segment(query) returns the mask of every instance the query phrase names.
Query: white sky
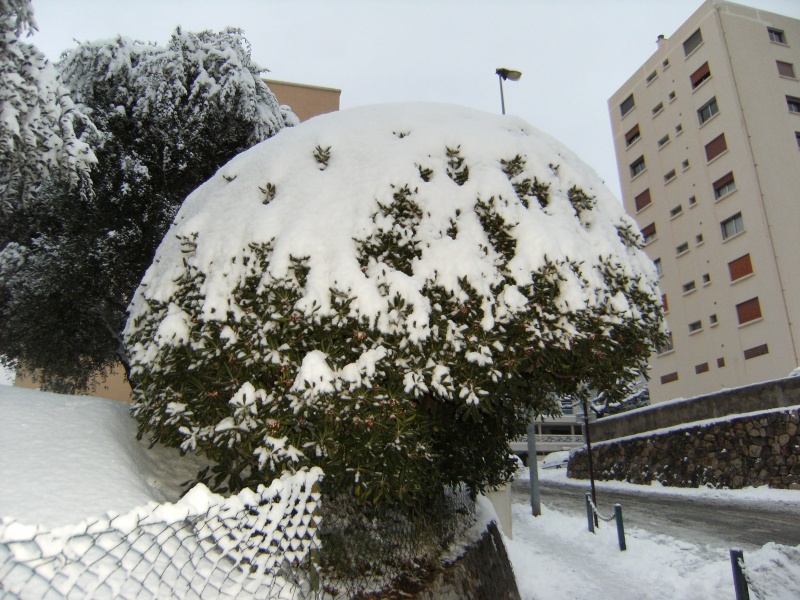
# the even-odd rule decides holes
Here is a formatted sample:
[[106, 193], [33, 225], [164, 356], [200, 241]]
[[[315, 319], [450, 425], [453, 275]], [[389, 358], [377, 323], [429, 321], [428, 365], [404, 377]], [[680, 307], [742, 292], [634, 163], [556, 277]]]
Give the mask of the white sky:
[[[658, 34], [669, 36], [701, 5], [701, 0], [226, 0], [32, 0], [39, 29], [32, 40], [51, 60], [79, 41], [122, 35], [163, 44], [177, 24], [190, 31], [236, 26], [243, 29], [252, 46], [254, 61], [270, 70], [270, 78], [342, 89], [341, 107], [400, 101], [432, 101], [459, 104], [487, 111], [500, 111], [499, 83], [494, 69], [504, 67], [523, 71], [520, 82], [505, 82], [506, 109], [559, 139], [590, 164], [619, 198], [619, 185], [606, 101], [655, 50]], [[800, 0], [742, 0], [745, 4], [800, 19]]]

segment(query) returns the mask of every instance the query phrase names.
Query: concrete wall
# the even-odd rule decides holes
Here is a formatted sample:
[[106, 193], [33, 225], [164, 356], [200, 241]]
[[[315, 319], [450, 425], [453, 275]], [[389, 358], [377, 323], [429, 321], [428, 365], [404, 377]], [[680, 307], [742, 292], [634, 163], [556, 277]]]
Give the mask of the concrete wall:
[[689, 399], [672, 401], [604, 418], [591, 425], [591, 439], [598, 442], [633, 435], [680, 424], [744, 413], [800, 405], [800, 377], [793, 377], [743, 387]]
[[270, 80], [264, 80], [275, 95], [280, 104], [289, 106], [301, 122], [318, 115], [334, 112], [339, 110], [341, 90], [317, 86]]

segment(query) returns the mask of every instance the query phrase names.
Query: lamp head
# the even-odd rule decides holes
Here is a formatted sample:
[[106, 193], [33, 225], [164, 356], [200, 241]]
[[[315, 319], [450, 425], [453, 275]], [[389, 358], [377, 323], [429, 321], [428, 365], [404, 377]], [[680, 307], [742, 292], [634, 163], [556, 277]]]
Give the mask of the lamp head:
[[522, 73], [516, 70], [511, 70], [504, 68], [496, 68], [496, 74], [500, 76], [504, 80], [518, 81], [521, 77]]

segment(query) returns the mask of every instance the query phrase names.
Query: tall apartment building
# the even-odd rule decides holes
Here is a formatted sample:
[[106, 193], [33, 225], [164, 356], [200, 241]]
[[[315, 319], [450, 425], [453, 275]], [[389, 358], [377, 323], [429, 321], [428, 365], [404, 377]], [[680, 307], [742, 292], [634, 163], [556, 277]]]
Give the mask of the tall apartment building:
[[635, 217], [646, 240], [646, 252], [657, 264], [671, 342], [651, 358], [651, 400], [655, 402], [696, 395], [786, 376], [800, 363], [800, 69], [800, 20], [718, 0], [708, 0], [669, 38], [658, 36], [658, 49], [608, 101], [625, 210]]

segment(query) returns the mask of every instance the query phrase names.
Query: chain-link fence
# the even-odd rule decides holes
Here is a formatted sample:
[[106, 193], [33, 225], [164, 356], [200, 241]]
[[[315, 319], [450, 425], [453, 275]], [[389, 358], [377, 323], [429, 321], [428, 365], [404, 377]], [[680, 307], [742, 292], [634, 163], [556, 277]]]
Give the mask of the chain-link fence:
[[279, 478], [272, 485], [226, 498], [213, 494], [200, 484], [175, 504], [150, 504], [130, 512], [50, 530], [0, 519], [0, 598], [42, 599], [55, 598], [241, 598], [318, 599], [370, 597], [386, 587], [413, 588], [426, 571], [434, 570], [444, 547], [474, 520], [474, 507], [466, 490], [450, 492], [423, 517], [412, 518], [400, 511], [371, 514], [346, 499], [336, 499], [323, 503], [317, 490], [322, 471], [314, 469]]

